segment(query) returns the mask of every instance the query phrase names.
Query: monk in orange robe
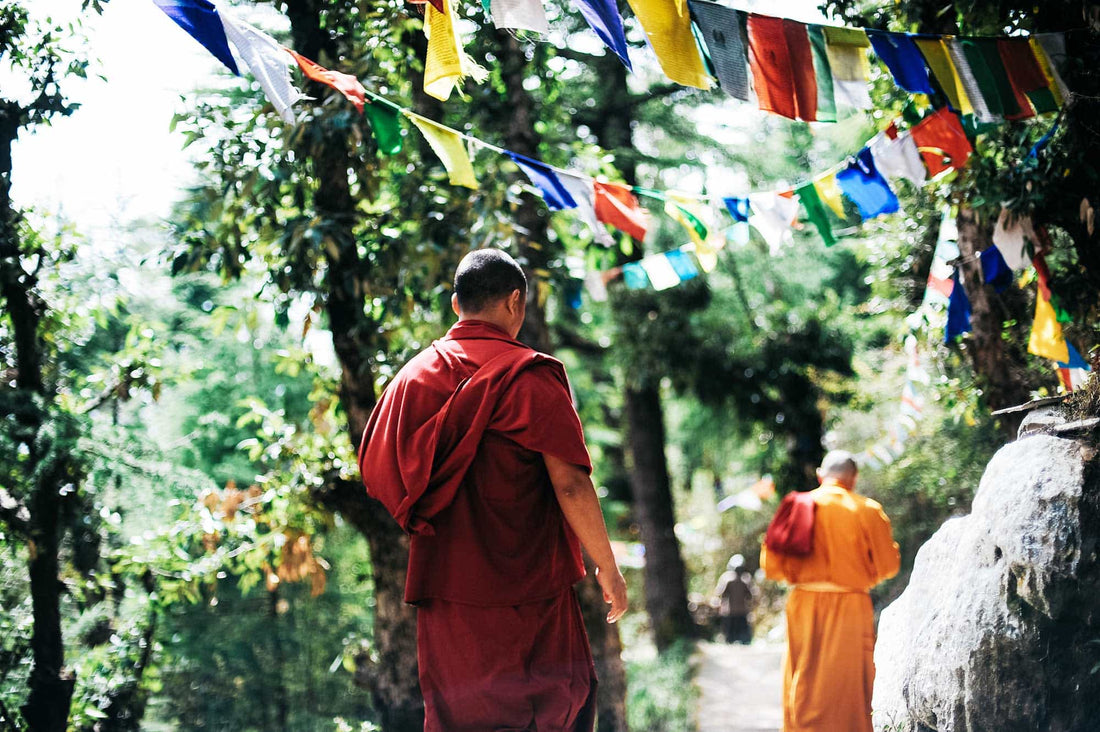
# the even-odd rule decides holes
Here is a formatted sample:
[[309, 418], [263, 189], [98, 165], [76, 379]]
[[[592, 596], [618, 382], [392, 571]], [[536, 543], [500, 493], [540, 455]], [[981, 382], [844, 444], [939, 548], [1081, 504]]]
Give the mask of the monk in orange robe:
[[380, 500], [411, 537], [405, 600], [418, 607], [418, 665], [425, 706], [425, 732], [592, 732], [596, 682], [591, 652], [573, 585], [584, 576], [582, 545], [597, 566], [597, 578], [610, 605], [608, 622], [617, 621], [627, 609], [626, 587], [612, 551], [590, 474], [591, 464], [562, 363], [515, 341], [525, 317], [527, 286], [521, 267], [504, 252], [485, 248], [466, 255], [456, 271], [452, 304], [459, 320], [444, 337], [412, 359], [389, 384], [369, 420], [360, 446], [359, 467], [369, 494]]
[[873, 653], [875, 640], [873, 611], [868, 589], [898, 573], [900, 562], [899, 546], [893, 541], [890, 522], [879, 503], [854, 493], [858, 468], [850, 453], [832, 450], [817, 471], [820, 487], [813, 491], [814, 513], [812, 551], [806, 556], [792, 556], [762, 549], [761, 564], [767, 577], [794, 585], [786, 606], [788, 647], [784, 670], [784, 732], [872, 732], [871, 704], [874, 675]]

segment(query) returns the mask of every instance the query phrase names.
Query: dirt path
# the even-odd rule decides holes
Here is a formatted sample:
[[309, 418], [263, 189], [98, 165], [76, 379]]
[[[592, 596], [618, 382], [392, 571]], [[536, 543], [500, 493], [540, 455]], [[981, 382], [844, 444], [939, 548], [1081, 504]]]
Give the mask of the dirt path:
[[697, 732], [778, 732], [782, 725], [781, 695], [783, 646], [756, 644], [749, 646], [705, 642], [700, 644], [695, 681], [700, 693], [697, 721]]

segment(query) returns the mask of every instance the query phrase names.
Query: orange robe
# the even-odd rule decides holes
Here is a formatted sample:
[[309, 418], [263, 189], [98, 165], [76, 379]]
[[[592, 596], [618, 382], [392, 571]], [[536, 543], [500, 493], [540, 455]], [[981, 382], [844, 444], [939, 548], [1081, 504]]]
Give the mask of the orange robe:
[[890, 522], [879, 503], [850, 491], [831, 481], [812, 492], [816, 509], [812, 552], [803, 558], [761, 551], [761, 565], [768, 577], [795, 585], [786, 604], [788, 647], [784, 671], [784, 732], [872, 732], [871, 703], [874, 675], [873, 653], [875, 640], [872, 604], [867, 590], [897, 573], [900, 563], [899, 547], [892, 537]]

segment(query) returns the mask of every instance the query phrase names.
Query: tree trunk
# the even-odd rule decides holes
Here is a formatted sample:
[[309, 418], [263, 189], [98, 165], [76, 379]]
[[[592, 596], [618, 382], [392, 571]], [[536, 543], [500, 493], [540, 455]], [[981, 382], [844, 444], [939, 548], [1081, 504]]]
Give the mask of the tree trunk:
[[[980, 253], [992, 245], [992, 222], [983, 222], [972, 208], [960, 204], [957, 220], [961, 275], [971, 306], [971, 332], [964, 342], [964, 349], [979, 379], [985, 403], [994, 410], [1026, 402], [1030, 395], [1027, 377], [1022, 365], [1026, 363], [1026, 353], [1009, 353], [1010, 344], [1002, 337], [1005, 321], [1017, 318], [1028, 320], [1021, 290], [1010, 288], [1000, 295], [983, 282], [979, 257]], [[998, 423], [1007, 439], [1014, 439], [1021, 418], [1010, 416]]]
[[635, 515], [646, 551], [644, 568], [646, 607], [658, 651], [665, 651], [679, 638], [692, 636], [694, 628], [687, 604], [685, 570], [675, 532], [675, 519], [671, 488], [664, 450], [666, 441], [659, 387], [652, 385], [626, 387], [625, 399], [631, 480], [634, 493]]

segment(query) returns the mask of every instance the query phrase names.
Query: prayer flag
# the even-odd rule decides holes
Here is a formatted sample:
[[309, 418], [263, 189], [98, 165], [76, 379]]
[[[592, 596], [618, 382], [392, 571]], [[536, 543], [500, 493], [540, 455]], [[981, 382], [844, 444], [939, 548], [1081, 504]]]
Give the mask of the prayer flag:
[[596, 215], [594, 182], [589, 178], [569, 174], [559, 173], [558, 179], [576, 205], [576, 213], [591, 229], [596, 242], [605, 246], [614, 246], [614, 241], [603, 224], [599, 222]]
[[693, 243], [697, 246], [704, 246], [708, 236], [708, 228], [697, 214], [688, 208], [689, 204], [668, 200], [665, 205], [665, 213], [683, 226], [687, 231]]
[[674, 4], [664, 0], [628, 0], [652, 47], [665, 74], [673, 81], [682, 85], [705, 89], [711, 88], [711, 80], [706, 72], [691, 26], [690, 14], [678, 12]]
[[1012, 282], [1014, 278], [1012, 269], [1007, 265], [997, 246], [991, 246], [980, 254], [980, 260], [985, 283], [993, 285], [997, 292], [1003, 292]]
[[873, 106], [868, 90], [869, 65], [866, 50], [871, 44], [863, 29], [849, 28], [823, 27], [827, 58], [832, 73], [834, 97], [837, 102], [856, 109], [868, 109]]
[[365, 106], [364, 111], [373, 132], [379, 152], [388, 155], [396, 154], [403, 148], [403, 138], [399, 110], [380, 100], [375, 100]]
[[1030, 217], [1015, 215], [1006, 207], [1002, 207], [993, 234], [992, 239], [995, 246], [999, 251], [1004, 261], [1011, 270], [1018, 271], [1025, 269], [1030, 265], [1031, 261], [1027, 244], [1036, 242], [1036, 236]]
[[684, 246], [679, 249], [673, 250], [664, 253], [665, 258], [666, 257], [681, 281], [686, 281], [694, 278], [699, 275], [699, 269], [691, 256]]
[[976, 121], [984, 123], [998, 122], [1001, 118], [991, 110], [986, 101], [963, 47], [962, 41], [954, 37], [948, 36], [943, 39], [948, 48], [950, 57], [973, 111]]
[[1007, 74], [1018, 101], [1022, 105], [1028, 102], [1020, 101], [1021, 95], [1025, 96], [1038, 114], [1057, 110], [1058, 104], [1050, 88], [1051, 84], [1037, 59], [1031, 43], [1027, 39], [1019, 38], [998, 39], [998, 48]]
[[641, 206], [637, 198], [627, 186], [598, 182], [594, 182], [596, 216], [598, 221], [611, 225], [640, 241], [644, 240], [648, 226], [646, 211]]
[[914, 37], [914, 41], [924, 57], [926, 64], [948, 100], [949, 106], [959, 114], [973, 114], [974, 110], [970, 103], [965, 87], [952, 59], [949, 47], [946, 40], [938, 35], [929, 37]]
[[412, 112], [407, 111], [403, 112], [419, 129], [448, 172], [450, 184], [476, 189], [478, 185], [469, 156], [462, 139], [458, 132]]
[[303, 96], [292, 83], [290, 67], [295, 61], [280, 44], [267, 34], [227, 13], [220, 13], [225, 34], [263, 90], [267, 98], [285, 123], [294, 124], [295, 116], [290, 107]]
[[290, 49], [285, 49], [292, 55], [308, 79], [327, 85], [340, 92], [355, 106], [358, 111], [362, 113], [365, 103], [365, 90], [359, 81], [353, 76], [340, 72], [332, 71], [301, 55]]
[[871, 151], [866, 147], [836, 176], [839, 185], [844, 194], [855, 203], [863, 219], [873, 218], [883, 214], [896, 212], [899, 208], [899, 202], [886, 180], [876, 168]]
[[542, 34], [546, 34], [550, 31], [545, 10], [541, 0], [491, 0], [491, 14], [495, 27], [502, 28], [530, 30]]
[[741, 32], [743, 16], [739, 11], [707, 0], [689, 0], [690, 8], [711, 58], [721, 89], [732, 97], [745, 101], [749, 100], [749, 85], [745, 49], [743, 44]]
[[1072, 344], [1067, 341], [1067, 348], [1069, 356], [1066, 361], [1058, 364], [1061, 368], [1070, 369], [1081, 369], [1087, 371], [1091, 371], [1091, 367], [1089, 363], [1085, 361], [1081, 355]]
[[230, 51], [224, 25], [218, 10], [210, 0], [153, 0], [163, 12], [197, 41], [236, 75], [241, 75]]
[[631, 70], [631, 64], [629, 59], [622, 18], [618, 10], [615, 0], [574, 0], [583, 17], [596, 34], [610, 50], [616, 54], [627, 68]]
[[795, 191], [807, 213], [809, 219], [815, 226], [827, 246], [835, 245], [836, 241], [829, 223], [825, 207], [818, 194], [815, 185], [811, 182], [798, 187]]
[[722, 200], [735, 223], [744, 223], [749, 220], [750, 212], [749, 199], [746, 197], [727, 197]]
[[1033, 34], [1029, 40], [1037, 61], [1048, 80], [1050, 89], [1055, 97], [1055, 101], [1060, 107], [1069, 95], [1069, 91], [1060, 75], [1060, 69], [1065, 57], [1065, 47], [1064, 34], [1056, 33]]
[[837, 181], [835, 172], [830, 172], [814, 181], [814, 186], [821, 201], [827, 205], [842, 220], [847, 218], [843, 202], [842, 193]]
[[1058, 368], [1057, 370], [1060, 380], [1066, 391], [1071, 392], [1081, 388], [1088, 380], [1089, 371], [1082, 369], [1074, 369]]
[[553, 211], [576, 208], [577, 204], [563, 184], [554, 170], [543, 163], [509, 151], [507, 153], [511, 159], [526, 175], [534, 186], [538, 188], [549, 209]]
[[835, 122], [837, 118], [833, 76], [827, 53], [826, 39], [822, 27], [815, 25], [808, 25], [807, 30], [811, 45], [818, 94], [817, 101], [817, 121], [824, 122]]
[[954, 284], [950, 296], [947, 312], [947, 321], [945, 329], [945, 343], [950, 343], [962, 334], [971, 330], [971, 306], [961, 280], [958, 270], [953, 275]]
[[649, 287], [649, 279], [647, 274], [643, 267], [637, 262], [630, 262], [622, 266], [622, 272], [625, 286], [629, 289], [645, 289]]
[[1021, 113], [1001, 60], [996, 38], [968, 38], [960, 42], [982, 96], [991, 113], [1008, 118], [1014, 118]]
[[888, 68], [898, 86], [906, 91], [931, 95], [933, 93], [924, 59], [913, 39], [904, 33], [897, 33], [867, 29], [867, 35], [876, 54]]
[[644, 257], [640, 262], [641, 267], [645, 270], [650, 282], [655, 290], [660, 291], [672, 288], [680, 284], [681, 280], [671, 263], [663, 253]]
[[590, 296], [594, 302], [605, 302], [608, 298], [608, 294], [605, 281], [601, 273], [593, 270], [588, 272], [585, 277], [585, 286]]
[[900, 177], [910, 181], [917, 188], [921, 187], [927, 178], [927, 171], [912, 135], [907, 132], [892, 139], [886, 134], [879, 134], [869, 145], [877, 169], [885, 176]]
[[815, 78], [811, 45], [805, 25], [796, 21], [753, 14], [748, 17], [749, 59], [760, 108], [793, 119], [812, 121], [817, 120], [817, 84]]
[[[973, 149], [965, 134], [957, 115], [943, 107], [925, 118], [911, 129], [911, 135], [917, 146], [932, 178], [950, 167], [960, 169], [965, 166]], [[945, 154], [949, 161], [944, 160]]]
[[764, 239], [772, 254], [777, 254], [782, 245], [792, 237], [791, 228], [798, 211], [799, 203], [793, 196], [787, 197], [774, 192], [759, 194], [749, 196], [752, 213], [748, 222]]
[[442, 101], [447, 100], [455, 86], [465, 77], [470, 75], [478, 84], [487, 78], [488, 72], [472, 60], [463, 49], [457, 25], [454, 21], [454, 12], [451, 0], [442, 0], [443, 10], [437, 9], [434, 4], [427, 6], [423, 27], [428, 43], [424, 72], [424, 92]]
[[1028, 351], [1033, 354], [1051, 359], [1061, 363], [1068, 362], [1070, 357], [1069, 350], [1054, 308], [1049, 300], [1040, 289], [1036, 296], [1036, 310], [1028, 347]]

